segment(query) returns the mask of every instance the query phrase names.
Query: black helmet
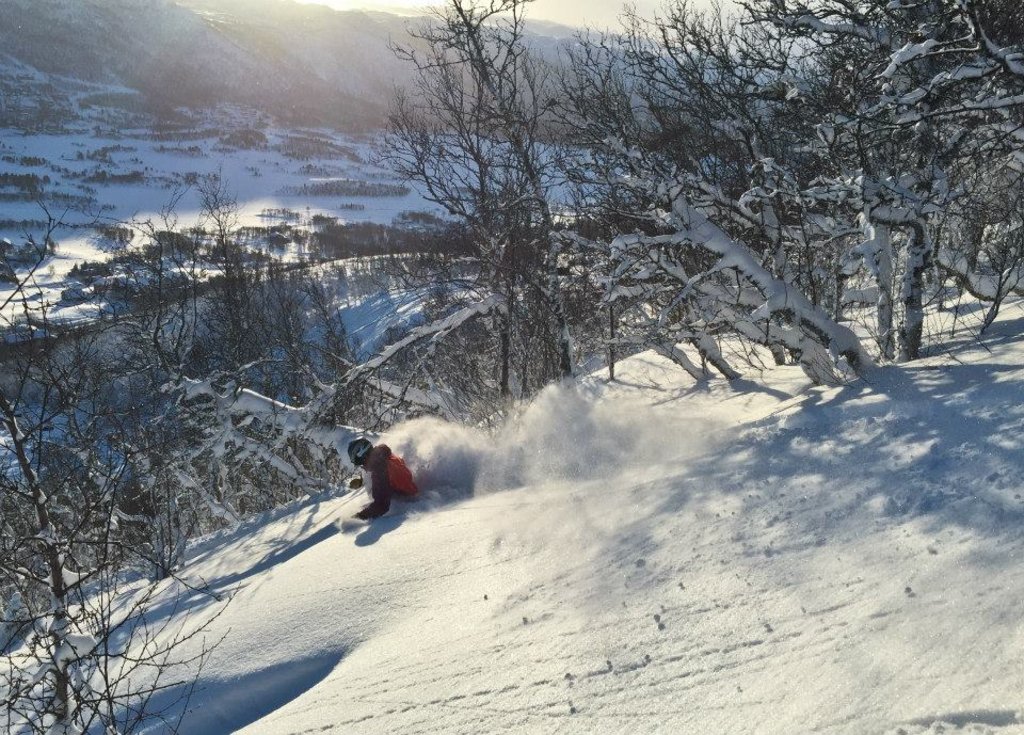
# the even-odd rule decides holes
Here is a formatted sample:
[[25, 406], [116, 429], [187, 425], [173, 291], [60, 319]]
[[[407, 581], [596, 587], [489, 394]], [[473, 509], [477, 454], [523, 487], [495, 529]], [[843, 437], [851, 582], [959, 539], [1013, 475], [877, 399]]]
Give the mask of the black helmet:
[[371, 442], [364, 438], [360, 438], [350, 442], [347, 449], [348, 455], [352, 463], [356, 466], [361, 466], [364, 462], [368, 454], [373, 447]]

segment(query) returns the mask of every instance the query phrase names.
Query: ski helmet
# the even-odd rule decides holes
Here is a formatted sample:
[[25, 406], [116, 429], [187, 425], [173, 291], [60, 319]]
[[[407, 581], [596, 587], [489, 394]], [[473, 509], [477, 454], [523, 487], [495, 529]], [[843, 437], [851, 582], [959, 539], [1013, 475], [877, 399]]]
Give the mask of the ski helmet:
[[361, 466], [364, 462], [368, 454], [373, 447], [371, 442], [364, 438], [360, 438], [350, 442], [347, 449], [349, 458], [354, 465]]

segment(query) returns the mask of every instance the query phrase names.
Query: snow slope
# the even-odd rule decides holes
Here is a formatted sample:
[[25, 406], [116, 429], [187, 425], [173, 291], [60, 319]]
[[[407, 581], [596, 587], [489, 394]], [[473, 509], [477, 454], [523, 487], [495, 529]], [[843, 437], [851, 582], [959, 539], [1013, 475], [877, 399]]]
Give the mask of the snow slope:
[[[431, 419], [399, 426], [386, 438], [419, 472], [427, 497], [353, 533], [335, 524], [355, 511], [364, 498], [340, 494], [290, 508], [197, 543], [185, 577], [234, 596], [212, 628], [225, 636], [206, 667], [181, 731], [189, 733], [654, 733], [1024, 733], [1024, 629], [1020, 616], [1024, 590], [1024, 482], [1024, 345], [1012, 338], [1024, 330], [1024, 308], [1010, 306], [985, 346], [968, 343], [900, 371], [882, 371], [875, 383], [812, 389], [794, 368], [766, 373], [764, 387], [748, 382], [694, 386], [675, 367], [645, 353], [619, 366], [620, 382], [610, 386], [597, 374], [573, 389], [550, 388], [496, 438]], [[194, 598], [193, 621], [218, 608], [209, 598]]]

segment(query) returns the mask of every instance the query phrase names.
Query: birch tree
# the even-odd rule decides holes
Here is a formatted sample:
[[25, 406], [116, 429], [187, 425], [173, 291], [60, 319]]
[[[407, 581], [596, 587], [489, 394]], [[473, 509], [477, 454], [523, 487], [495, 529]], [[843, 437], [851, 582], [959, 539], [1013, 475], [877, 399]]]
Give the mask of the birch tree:
[[6, 351], [0, 382], [0, 429], [3, 437], [0, 467], [0, 502], [3, 518], [3, 543], [0, 547], [0, 699], [6, 732], [81, 733], [95, 727], [118, 732], [132, 732], [149, 719], [167, 714], [153, 697], [166, 686], [182, 685], [185, 695], [208, 648], [197, 648], [196, 658], [182, 659], [176, 652], [191, 633], [169, 633], [156, 621], [145, 622], [158, 589], [153, 585], [137, 585], [129, 592], [126, 574], [149, 564], [145, 552], [134, 547], [122, 524], [143, 448], [127, 419], [139, 411], [131, 373], [124, 371], [120, 353], [110, 350], [110, 333], [104, 324], [60, 340], [52, 336], [46, 303], [29, 297], [31, 276], [23, 272], [14, 290], [39, 306], [30, 314], [41, 334]]
[[[634, 17], [622, 44], [602, 38], [603, 49], [577, 55], [576, 73], [566, 85], [577, 132], [598, 152], [597, 176], [591, 183], [597, 196], [617, 207], [621, 201], [643, 204], [642, 219], [633, 221], [633, 232], [611, 239], [608, 300], [630, 299], [634, 305], [628, 312], [647, 315], [645, 331], [662, 335], [660, 347], [700, 378], [710, 365], [729, 378], [740, 374], [718, 346], [725, 333], [768, 348], [779, 362], [793, 355], [816, 382], [835, 381], [837, 364], [859, 373], [872, 369], [873, 361], [850, 330], [832, 317], [838, 295], [828, 279], [834, 278], [840, 253], [831, 244], [847, 230], [801, 194], [814, 177], [815, 162], [801, 142], [814, 130], [799, 102], [806, 89], [805, 69], [793, 62], [793, 46], [766, 26], [740, 26], [718, 12], [703, 13], [679, 2], [653, 24]], [[678, 340], [694, 348], [702, 364], [693, 363], [677, 350]], [[593, 115], [593, 107], [611, 108], [616, 114]]]
[[[524, 16], [527, 0], [491, 0], [487, 2], [449, 0], [431, 20], [412, 32], [416, 44], [395, 51], [416, 68], [419, 92], [398, 95], [391, 118], [385, 157], [404, 176], [420, 185], [427, 198], [443, 207], [448, 214], [465, 223], [471, 235], [473, 278], [462, 286], [464, 315], [487, 319], [494, 344], [494, 379], [499, 395], [506, 398], [514, 393], [517, 345], [535, 357], [525, 367], [542, 369], [534, 390], [549, 379], [571, 377], [575, 361], [562, 282], [558, 272], [559, 249], [552, 191], [556, 181], [556, 150], [545, 130], [550, 90], [549, 71], [531, 55], [525, 38]], [[520, 387], [529, 376], [519, 375]]]
[[[936, 238], [937, 232], [965, 234], [971, 227], [949, 226], [948, 216], [967, 211], [955, 206], [956, 199], [971, 198], [980, 185], [991, 197], [1019, 168], [1021, 138], [1019, 109], [1023, 101], [1019, 19], [995, 2], [937, 0], [921, 3], [877, 1], [853, 4], [828, 0], [804, 4], [781, 0], [763, 0], [745, 5], [754, 19], [774, 25], [787, 37], [797, 39], [821, 59], [839, 49], [865, 74], [843, 91], [847, 102], [819, 125], [835, 156], [836, 174], [830, 184], [832, 190], [847, 188], [847, 204], [861, 209], [864, 242], [857, 252], [879, 283], [878, 311], [883, 354], [893, 356], [893, 346], [885, 336], [894, 317], [890, 309], [899, 307], [898, 347], [900, 360], [914, 359], [921, 354], [927, 279], [936, 272], [931, 291], [937, 293], [948, 276], [985, 299], [1001, 299], [1007, 284], [1016, 282], [1017, 261], [981, 262], [970, 256], [963, 258], [964, 244]], [[980, 171], [994, 174], [988, 184], [978, 180]], [[998, 26], [1005, 42], [996, 41], [992, 34]], [[977, 243], [966, 250], [977, 254]]]

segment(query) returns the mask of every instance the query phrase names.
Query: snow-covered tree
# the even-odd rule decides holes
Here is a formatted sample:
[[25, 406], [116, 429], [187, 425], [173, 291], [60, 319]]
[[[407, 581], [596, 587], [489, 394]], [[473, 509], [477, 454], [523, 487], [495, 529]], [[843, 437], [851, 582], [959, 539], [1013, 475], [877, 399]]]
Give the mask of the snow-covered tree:
[[[0, 691], [5, 729], [10, 732], [83, 733], [95, 726], [111, 732], [131, 732], [151, 716], [160, 716], [150, 705], [162, 685], [189, 682], [195, 673], [174, 656], [183, 636], [163, 635], [142, 625], [157, 587], [141, 583], [129, 594], [127, 571], [149, 565], [146, 550], [135, 547], [121, 522], [135, 486], [134, 471], [145, 452], [131, 426], [145, 400], [134, 391], [138, 386], [117, 352], [110, 350], [112, 334], [104, 324], [69, 338], [38, 338], [15, 345], [5, 356], [0, 383], [0, 432], [3, 436], [0, 475], [3, 541], [0, 545], [0, 589], [3, 637], [0, 641]], [[30, 314], [43, 333], [49, 333], [48, 306], [41, 303]], [[15, 296], [29, 300], [31, 275], [21, 274]], [[147, 676], [131, 675], [145, 669]]]
[[[739, 373], [720, 345], [761, 344], [780, 362], [795, 356], [815, 381], [831, 380], [838, 360], [859, 373], [870, 369], [874, 358], [909, 360], [922, 355], [924, 315], [929, 303], [948, 303], [950, 286], [991, 302], [989, 323], [1007, 294], [1020, 290], [1019, 217], [1015, 193], [1021, 178], [1022, 35], [1013, 15], [981, 2], [927, 2], [750, 0], [732, 17], [677, 1], [651, 22], [632, 14], [624, 35], [584, 36], [569, 56], [563, 116], [578, 147], [570, 170], [587, 224], [575, 240], [581, 248], [602, 251], [608, 264], [601, 270], [606, 305], [618, 315], [617, 343], [646, 344], [673, 356], [697, 377], [711, 367], [730, 377]], [[857, 320], [873, 340], [863, 346], [848, 322]]]
[[[836, 321], [838, 250], [834, 243], [847, 229], [801, 195], [817, 170], [805, 143], [814, 126], [796, 106], [803, 89], [800, 66], [792, 63], [793, 47], [766, 26], [742, 26], [717, 12], [705, 13], [676, 3], [665, 18], [650, 23], [634, 18], [624, 39], [592, 39], [574, 56], [575, 68], [565, 87], [572, 104], [566, 115], [595, 165], [578, 167], [576, 177], [596, 205], [611, 211], [621, 236], [608, 238], [609, 274], [607, 299], [621, 304], [618, 312], [644, 341], [673, 356], [696, 376], [704, 376], [708, 365], [731, 378], [739, 374], [718, 345], [726, 333], [768, 348], [780, 362], [792, 354], [815, 381], [833, 381], [837, 362], [863, 373], [874, 363], [850, 329]], [[693, 347], [702, 364], [697, 365], [677, 347], [682, 343]], [[620, 213], [624, 203], [640, 209], [627, 218]]]
[[[508, 398], [532, 380], [534, 389], [554, 378], [572, 376], [574, 361], [563, 285], [558, 273], [559, 256], [554, 197], [557, 151], [546, 129], [550, 90], [550, 71], [529, 52], [524, 24], [525, 0], [450, 1], [431, 19], [413, 32], [414, 44], [396, 51], [417, 69], [418, 91], [398, 94], [390, 120], [385, 159], [407, 178], [417, 183], [428, 198], [466, 226], [471, 251], [461, 264], [461, 278], [452, 285], [446, 309], [439, 313], [439, 329], [431, 332], [431, 344], [437, 346], [437, 336], [450, 333], [453, 322], [486, 321], [492, 344], [485, 351], [494, 356], [490, 381], [501, 397]], [[406, 341], [406, 348], [415, 349], [423, 340]], [[443, 381], [445, 376], [433, 375], [430, 380]]]
[[822, 185], [813, 193], [841, 199], [849, 209], [859, 209], [863, 241], [853, 252], [874, 278], [878, 294], [878, 335], [883, 356], [894, 356], [893, 334], [897, 335], [900, 359], [912, 359], [920, 355], [929, 277], [931, 293], [939, 293], [946, 277], [996, 305], [1015, 284], [1019, 260], [987, 257], [980, 236], [984, 231], [963, 201], [1004, 200], [1020, 173], [1020, 107], [1024, 100], [1024, 73], [1020, 62], [1021, 34], [1013, 30], [1012, 15], [977, 0], [930, 0], [926, 2], [792, 2], [788, 0], [758, 0], [745, 5], [752, 18], [775, 27], [821, 68], [846, 79], [831, 95], [835, 108], [819, 119], [819, 137], [829, 149]]

